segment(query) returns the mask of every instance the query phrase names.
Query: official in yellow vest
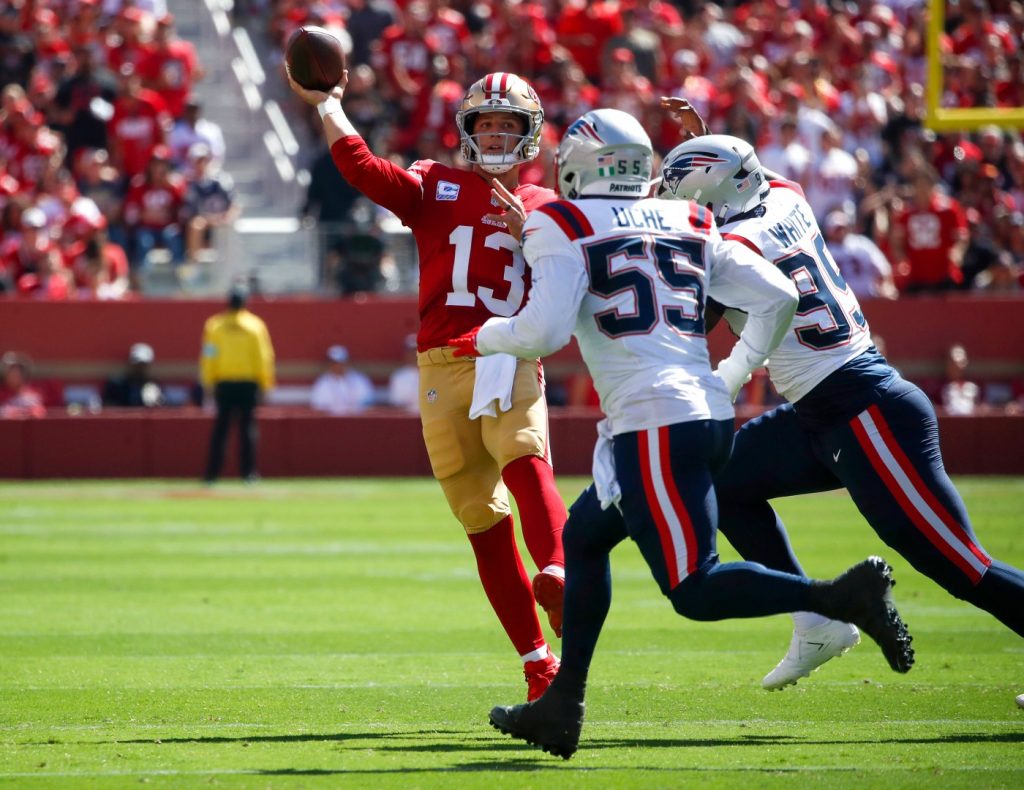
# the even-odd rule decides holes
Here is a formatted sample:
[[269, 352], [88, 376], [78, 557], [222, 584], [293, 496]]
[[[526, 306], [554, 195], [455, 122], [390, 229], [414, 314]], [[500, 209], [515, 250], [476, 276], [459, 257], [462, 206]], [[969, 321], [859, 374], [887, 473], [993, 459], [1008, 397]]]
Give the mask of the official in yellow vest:
[[228, 309], [209, 318], [205, 323], [200, 361], [200, 380], [207, 398], [212, 397], [216, 407], [216, 417], [211, 435], [204, 482], [213, 483], [219, 475], [231, 422], [237, 419], [240, 427], [240, 469], [243, 479], [250, 482], [258, 479], [256, 460], [257, 428], [255, 422], [255, 409], [263, 394], [275, 385], [274, 353], [269, 333], [263, 320], [246, 309], [247, 294], [242, 288], [234, 288], [229, 295]]

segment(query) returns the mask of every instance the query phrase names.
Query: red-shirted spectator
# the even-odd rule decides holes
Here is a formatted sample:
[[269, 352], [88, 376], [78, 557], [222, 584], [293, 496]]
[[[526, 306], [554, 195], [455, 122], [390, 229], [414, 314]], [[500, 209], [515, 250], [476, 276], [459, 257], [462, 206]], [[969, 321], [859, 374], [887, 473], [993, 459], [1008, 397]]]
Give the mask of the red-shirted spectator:
[[198, 63], [194, 46], [189, 42], [179, 38], [175, 30], [173, 17], [169, 14], [159, 20], [151, 52], [137, 66], [146, 87], [158, 92], [164, 100], [172, 117], [176, 119], [182, 116], [185, 102], [194, 82], [202, 78], [204, 72]]
[[22, 295], [45, 299], [66, 299], [69, 295], [70, 276], [64, 267], [59, 248], [48, 232], [45, 214], [38, 207], [31, 207], [22, 214], [22, 231], [20, 236], [7, 240], [0, 255], [4, 261], [4, 266], [11, 274], [16, 291]]
[[[666, 96], [677, 96], [686, 98], [704, 119], [712, 118], [712, 110], [717, 100], [718, 89], [712, 81], [701, 73], [699, 56], [693, 51], [688, 49], [680, 49], [673, 54], [669, 63], [670, 80], [663, 86], [662, 94]], [[665, 152], [670, 150], [680, 143], [678, 123], [669, 114], [665, 114], [661, 120], [659, 141]]]
[[373, 58], [374, 66], [387, 73], [389, 86], [395, 95], [399, 97], [406, 111], [411, 111], [421, 93], [429, 90], [431, 59], [440, 52], [440, 46], [428, 32], [429, 12], [426, 4], [417, 0], [409, 5], [404, 14], [404, 23], [392, 26], [385, 30]]
[[567, 49], [583, 69], [588, 79], [596, 84], [603, 79], [603, 67], [602, 59], [609, 39], [622, 33], [623, 27], [616, 3], [602, 1], [591, 3], [586, 0], [568, 0], [563, 3], [555, 23], [558, 43]]
[[464, 16], [458, 11], [450, 7], [442, 0], [426, 0], [425, 4], [428, 10], [427, 32], [435, 41], [440, 52], [447, 57], [461, 55], [473, 60], [474, 43]]
[[57, 254], [58, 250], [46, 230], [46, 216], [38, 207], [30, 207], [21, 213], [19, 232], [6, 234], [0, 252], [0, 258], [15, 284], [23, 275], [38, 272], [42, 259], [52, 254]]
[[107, 66], [115, 74], [123, 73], [124, 66], [129, 65], [136, 69], [148, 56], [151, 51], [151, 45], [143, 39], [143, 23], [146, 17], [145, 12], [133, 6], [125, 6], [115, 18], [112, 30], [104, 42]]
[[123, 299], [129, 290], [129, 266], [126, 254], [122, 247], [109, 241], [106, 231], [107, 225], [106, 218], [97, 213], [83, 211], [74, 214], [69, 223], [69, 233], [77, 239], [73, 248], [76, 253], [69, 265], [78, 298], [87, 298], [103, 300]]
[[[436, 55], [432, 62], [433, 75], [429, 82], [430, 87], [417, 97], [417, 104], [410, 117], [409, 122], [398, 131], [393, 146], [396, 151], [407, 152], [416, 150], [417, 141], [421, 138], [428, 138], [448, 150], [458, 147], [459, 137], [452, 120], [465, 93], [464, 80], [452, 79], [449, 75], [449, 60], [441, 55]], [[456, 57], [451, 63], [458, 64], [461, 59]]]
[[55, 249], [52, 254], [40, 259], [37, 271], [25, 274], [18, 278], [16, 285], [17, 290], [20, 295], [42, 300], [57, 301], [67, 300], [72, 294], [72, 278], [69, 271], [63, 265], [59, 254]]
[[620, 4], [621, 10], [628, 10], [635, 15], [637, 26], [656, 32], [660, 37], [672, 42], [682, 36], [684, 29], [683, 21], [679, 12], [672, 4], [658, 0], [624, 0]]
[[61, 33], [61, 29], [57, 14], [50, 8], [38, 8], [35, 12], [33, 29], [31, 34], [34, 41], [34, 46], [38, 64], [45, 66], [60, 54], [70, 55], [70, 47], [66, 39]]
[[921, 166], [917, 171], [912, 180], [913, 192], [910, 201], [893, 219], [892, 250], [897, 263], [898, 285], [902, 293], [913, 293], [948, 290], [957, 286], [963, 279], [960, 267], [968, 242], [968, 230], [965, 212], [959, 202], [938, 190], [938, 176], [928, 166]]
[[145, 173], [132, 179], [124, 204], [124, 220], [132, 235], [131, 255], [130, 260], [132, 268], [136, 269], [144, 264], [149, 253], [155, 248], [165, 248], [171, 255], [172, 261], [179, 262], [184, 259], [184, 242], [181, 224], [181, 215], [186, 186], [181, 176], [171, 171], [169, 151], [162, 145], [154, 149]]
[[993, 20], [989, 4], [983, 0], [969, 0], [963, 4], [964, 21], [952, 32], [952, 46], [954, 54], [978, 56], [982, 51], [987, 39], [994, 38], [1001, 49], [1008, 54], [1018, 49], [1019, 45], [1014, 39], [1006, 25], [997, 23]]
[[601, 105], [601, 97], [599, 89], [588, 81], [581, 67], [574, 60], [566, 58], [554, 63], [547, 79], [539, 81], [537, 88], [545, 113], [545, 128], [553, 127], [557, 138], [561, 137], [561, 132], [580, 116]]
[[628, 113], [642, 122], [647, 128], [656, 116], [654, 112], [654, 92], [651, 83], [637, 71], [633, 53], [627, 48], [616, 48], [610, 53], [601, 92], [601, 101], [603, 106], [620, 110]]
[[166, 132], [169, 128], [170, 120], [165, 104], [159, 94], [142, 87], [140, 75], [132, 68], [127, 65], [121, 74], [120, 94], [114, 104], [113, 116], [108, 124], [111, 159], [128, 180], [144, 171], [154, 148], [164, 142]]
[[0, 418], [29, 417], [45, 417], [44, 401], [41, 392], [29, 383], [28, 364], [24, 358], [13, 352], [6, 352], [0, 360], [3, 367], [3, 376], [0, 382]]
[[535, 3], [525, 2], [518, 5], [501, 5], [496, 8], [489, 38], [490, 45], [486, 53], [487, 60], [477, 64], [476, 69], [481, 70], [491, 68], [493, 63], [501, 63], [503, 69], [513, 73], [542, 74], [550, 68], [555, 60], [557, 51], [565, 61], [567, 56], [560, 47], [553, 27], [545, 16], [544, 9]]
[[61, 140], [47, 127], [42, 125], [43, 118], [26, 99], [15, 103], [9, 116], [10, 126], [10, 133], [0, 151], [6, 157], [8, 174], [15, 178], [25, 187], [30, 189], [41, 180], [50, 165], [51, 160], [62, 153]]

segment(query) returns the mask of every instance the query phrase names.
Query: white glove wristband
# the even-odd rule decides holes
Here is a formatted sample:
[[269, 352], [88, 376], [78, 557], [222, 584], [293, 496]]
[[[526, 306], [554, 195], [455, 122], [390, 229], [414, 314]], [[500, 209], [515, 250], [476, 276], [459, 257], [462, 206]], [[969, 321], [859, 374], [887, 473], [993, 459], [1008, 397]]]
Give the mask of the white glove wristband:
[[717, 377], [721, 379], [729, 391], [730, 398], [734, 403], [742, 387], [751, 379], [750, 370], [740, 362], [731, 358], [726, 358], [720, 362], [714, 373]]
[[317, 110], [322, 121], [327, 115], [343, 110], [341, 100], [334, 96], [329, 96], [327, 99], [317, 105]]

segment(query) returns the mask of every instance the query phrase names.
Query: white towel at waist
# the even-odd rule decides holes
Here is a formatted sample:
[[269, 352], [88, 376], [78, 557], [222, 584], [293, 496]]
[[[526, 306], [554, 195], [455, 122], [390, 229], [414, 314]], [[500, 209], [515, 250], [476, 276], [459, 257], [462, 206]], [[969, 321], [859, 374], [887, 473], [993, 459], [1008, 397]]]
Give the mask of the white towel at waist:
[[593, 475], [596, 493], [599, 499], [603, 511], [614, 505], [618, 507], [621, 496], [621, 490], [618, 483], [613, 452], [612, 430], [608, 419], [603, 419], [597, 423], [598, 438], [593, 452]]
[[473, 397], [468, 417], [473, 420], [483, 416], [497, 417], [496, 405], [502, 411], [510, 411], [512, 404], [512, 394], [518, 360], [514, 355], [500, 353], [477, 358], [475, 364], [475, 380]]

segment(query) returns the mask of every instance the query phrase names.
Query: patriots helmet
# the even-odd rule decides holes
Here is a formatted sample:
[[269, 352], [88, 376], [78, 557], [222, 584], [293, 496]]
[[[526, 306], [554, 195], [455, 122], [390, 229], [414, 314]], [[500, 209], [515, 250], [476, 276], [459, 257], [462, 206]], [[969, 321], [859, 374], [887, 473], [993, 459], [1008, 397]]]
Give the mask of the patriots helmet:
[[646, 197], [649, 191], [653, 165], [653, 151], [650, 139], [640, 123], [632, 116], [622, 111], [613, 109], [598, 109], [586, 113], [570, 125], [563, 136], [556, 154], [556, 177], [559, 194], [564, 198], [573, 199], [586, 196], [615, 196], [639, 198]]
[[[471, 164], [479, 164], [484, 171], [493, 174], [505, 173], [515, 166], [535, 159], [539, 153], [544, 114], [539, 98], [532, 87], [525, 79], [509, 72], [496, 72], [487, 75], [470, 86], [462, 100], [456, 113], [456, 123], [460, 135], [462, 156]], [[508, 112], [518, 115], [524, 120], [525, 132], [521, 135], [506, 135], [507, 140], [504, 153], [483, 154], [472, 130], [476, 116], [487, 112]]]
[[756, 207], [767, 197], [770, 187], [768, 180], [752, 146], [742, 139], [727, 135], [707, 135], [690, 139], [672, 150], [663, 160], [658, 196], [671, 199], [690, 199], [711, 209], [717, 219], [721, 220]]

